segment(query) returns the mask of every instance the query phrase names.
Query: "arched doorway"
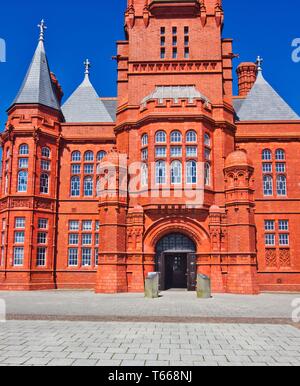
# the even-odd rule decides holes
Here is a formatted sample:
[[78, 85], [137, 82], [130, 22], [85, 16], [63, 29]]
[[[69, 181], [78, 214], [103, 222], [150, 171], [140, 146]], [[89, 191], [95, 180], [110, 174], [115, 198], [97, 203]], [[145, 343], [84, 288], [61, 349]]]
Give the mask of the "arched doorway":
[[160, 274], [160, 289], [165, 290], [173, 288], [176, 289], [187, 289], [190, 291], [194, 291], [196, 287], [196, 245], [190, 238], [180, 233], [172, 233], [162, 238], [156, 245], [156, 269]]

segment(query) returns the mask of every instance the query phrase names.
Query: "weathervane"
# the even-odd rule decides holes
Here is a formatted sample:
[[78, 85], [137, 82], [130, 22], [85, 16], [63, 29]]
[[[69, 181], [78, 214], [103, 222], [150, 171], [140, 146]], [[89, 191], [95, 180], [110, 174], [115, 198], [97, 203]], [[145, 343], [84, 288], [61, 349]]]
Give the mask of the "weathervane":
[[38, 26], [40, 30], [40, 35], [39, 39], [40, 41], [44, 41], [44, 35], [46, 28], [47, 30], [47, 25], [46, 27], [45, 22], [43, 18]]
[[90, 70], [91, 64], [89, 60], [90, 59], [86, 59], [84, 63], [85, 67], [85, 75], [89, 75], [90, 74]]
[[258, 71], [262, 71], [263, 57], [262, 59], [259, 55], [257, 58], [256, 64], [257, 64]]

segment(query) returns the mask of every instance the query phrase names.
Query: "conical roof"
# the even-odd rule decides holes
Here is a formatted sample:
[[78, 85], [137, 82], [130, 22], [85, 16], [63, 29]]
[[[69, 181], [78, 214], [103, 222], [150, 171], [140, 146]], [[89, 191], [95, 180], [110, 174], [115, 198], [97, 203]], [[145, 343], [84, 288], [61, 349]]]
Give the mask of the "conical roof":
[[110, 114], [104, 104], [99, 97], [95, 89], [90, 81], [88, 72], [86, 72], [84, 80], [81, 84], [64, 104], [62, 107], [62, 111], [66, 122], [74, 123], [78, 123], [82, 122], [91, 123], [97, 122], [101, 123], [114, 122]]
[[42, 21], [41, 29], [42, 28], [39, 42], [35, 52], [31, 63], [19, 92], [13, 104], [40, 104], [60, 111], [60, 105], [54, 92], [47, 57], [45, 52], [43, 34], [45, 27]]
[[299, 117], [292, 109], [278, 94], [264, 78], [261, 70], [259, 70], [256, 82], [247, 97], [242, 103], [241, 107], [237, 110], [238, 119], [241, 121], [280, 121], [299, 120]]

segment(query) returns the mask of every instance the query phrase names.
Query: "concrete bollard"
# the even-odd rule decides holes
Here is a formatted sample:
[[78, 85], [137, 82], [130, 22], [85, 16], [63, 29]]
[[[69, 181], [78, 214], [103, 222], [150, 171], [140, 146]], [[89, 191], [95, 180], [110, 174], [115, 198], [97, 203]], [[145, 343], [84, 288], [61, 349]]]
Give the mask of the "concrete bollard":
[[197, 277], [197, 298], [204, 299], [208, 299], [212, 297], [211, 294], [211, 281], [209, 277], [205, 275], [201, 274], [198, 274]]
[[159, 298], [159, 273], [149, 273], [148, 276], [145, 281], [145, 298], [153, 299], [158, 298]]

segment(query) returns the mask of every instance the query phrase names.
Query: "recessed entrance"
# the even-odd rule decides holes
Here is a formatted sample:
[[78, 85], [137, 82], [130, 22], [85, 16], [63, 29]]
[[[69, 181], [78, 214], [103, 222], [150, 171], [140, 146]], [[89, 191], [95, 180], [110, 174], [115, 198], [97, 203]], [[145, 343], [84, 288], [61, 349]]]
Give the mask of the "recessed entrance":
[[159, 241], [156, 247], [156, 269], [160, 274], [160, 290], [177, 289], [187, 289], [190, 291], [194, 291], [196, 286], [196, 247], [193, 241], [183, 234], [177, 233], [173, 233], [166, 236]]

